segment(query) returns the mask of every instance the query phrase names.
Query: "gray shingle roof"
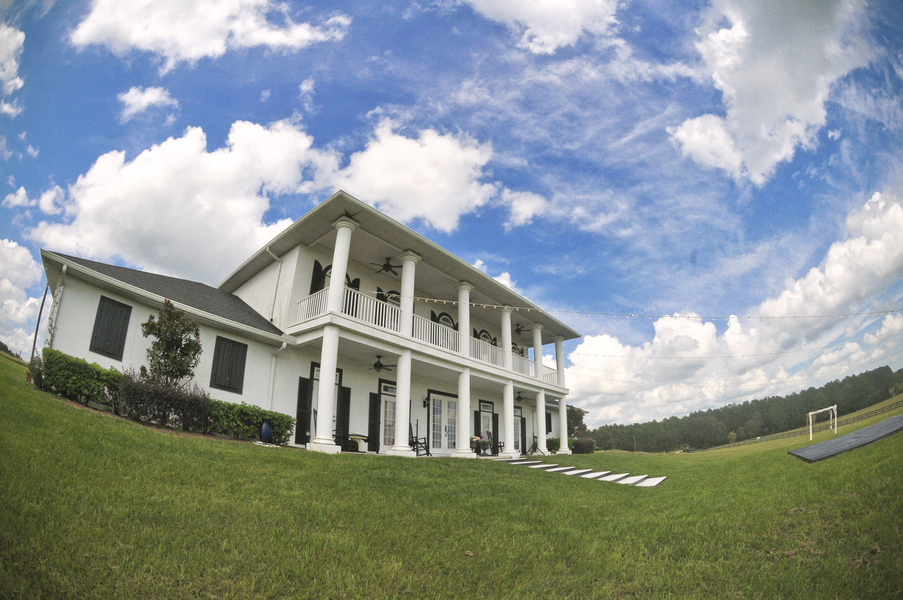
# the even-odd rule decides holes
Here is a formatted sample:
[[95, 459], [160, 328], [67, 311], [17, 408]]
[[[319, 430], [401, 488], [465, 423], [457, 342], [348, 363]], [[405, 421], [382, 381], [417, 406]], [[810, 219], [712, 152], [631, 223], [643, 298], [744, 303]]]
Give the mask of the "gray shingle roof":
[[201, 283], [102, 263], [77, 257], [54, 253], [60, 257], [116, 280], [170, 300], [225, 319], [272, 334], [282, 335], [282, 331], [237, 296]]

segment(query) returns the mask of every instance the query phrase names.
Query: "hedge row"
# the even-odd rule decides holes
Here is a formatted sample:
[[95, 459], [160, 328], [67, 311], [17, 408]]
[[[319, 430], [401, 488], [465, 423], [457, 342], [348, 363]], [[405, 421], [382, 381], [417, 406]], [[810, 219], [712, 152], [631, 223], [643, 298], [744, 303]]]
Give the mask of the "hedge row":
[[243, 440], [256, 439], [264, 421], [269, 423], [271, 431], [270, 442], [281, 446], [289, 441], [296, 420], [287, 415], [243, 403], [235, 404], [210, 398], [207, 392], [195, 384], [168, 384], [134, 372], [121, 373], [45, 347], [42, 357], [37, 357], [31, 367], [37, 387], [54, 392], [68, 399], [85, 403], [90, 401], [111, 406], [115, 413], [138, 421], [179, 428], [189, 432], [215, 434]]
[[36, 357], [31, 372], [40, 371], [36, 381], [40, 380], [39, 387], [58, 394], [70, 400], [85, 403], [92, 401], [96, 403], [115, 406], [119, 395], [120, 381], [123, 375], [114, 369], [105, 369], [97, 364], [67, 355], [49, 348], [44, 348], [42, 357]]

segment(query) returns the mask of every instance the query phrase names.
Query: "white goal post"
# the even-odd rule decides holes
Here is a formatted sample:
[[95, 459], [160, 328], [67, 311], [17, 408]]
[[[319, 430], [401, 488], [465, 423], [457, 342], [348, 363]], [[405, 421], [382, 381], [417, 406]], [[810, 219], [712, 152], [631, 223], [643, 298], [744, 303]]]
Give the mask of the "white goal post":
[[837, 405], [836, 405], [819, 410], [810, 412], [807, 415], [807, 419], [809, 428], [810, 442], [813, 437], [813, 430], [814, 416], [820, 413], [826, 412], [830, 412], [829, 429], [831, 429], [831, 424], [833, 421], [833, 432], [837, 434]]

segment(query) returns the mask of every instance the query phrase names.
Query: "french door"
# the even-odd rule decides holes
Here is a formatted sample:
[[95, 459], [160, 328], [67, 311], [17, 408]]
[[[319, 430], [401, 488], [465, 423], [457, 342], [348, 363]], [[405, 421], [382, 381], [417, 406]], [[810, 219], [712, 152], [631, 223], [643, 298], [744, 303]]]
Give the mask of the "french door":
[[430, 438], [429, 443], [431, 451], [452, 451], [456, 449], [456, 445], [458, 421], [458, 398], [431, 394], [430, 405]]

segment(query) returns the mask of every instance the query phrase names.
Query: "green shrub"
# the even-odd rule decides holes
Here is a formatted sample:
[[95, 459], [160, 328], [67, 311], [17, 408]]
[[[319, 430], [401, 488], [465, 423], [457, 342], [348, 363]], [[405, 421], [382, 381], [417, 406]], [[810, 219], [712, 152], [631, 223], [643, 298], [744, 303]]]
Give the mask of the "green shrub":
[[171, 425], [187, 431], [200, 433], [207, 432], [211, 424], [211, 415], [212, 401], [207, 393], [194, 383], [188, 384], [153, 378], [129, 372], [122, 377], [118, 413], [138, 421], [154, 423], [163, 426]]
[[258, 438], [259, 430], [264, 421], [269, 422], [271, 429], [271, 444], [283, 445], [289, 441], [295, 423], [295, 419], [287, 415], [243, 403], [235, 404], [211, 399], [212, 404], [210, 433], [217, 434], [244, 440]]
[[29, 364], [29, 370], [32, 375], [32, 380], [36, 389], [41, 391], [43, 388], [43, 382], [44, 360], [40, 354], [36, 354]]
[[42, 389], [52, 391], [68, 399], [84, 403], [91, 402], [116, 406], [118, 399], [119, 384], [122, 374], [114, 369], [105, 369], [97, 364], [73, 357], [49, 348], [44, 348], [43, 356]]
[[576, 454], [591, 454], [594, 452], [595, 440], [589, 437], [581, 437], [574, 440], [572, 451]]
[[557, 452], [560, 448], [560, 439], [558, 438], [551, 437], [546, 439], [546, 444], [547, 450], [551, 452]]

